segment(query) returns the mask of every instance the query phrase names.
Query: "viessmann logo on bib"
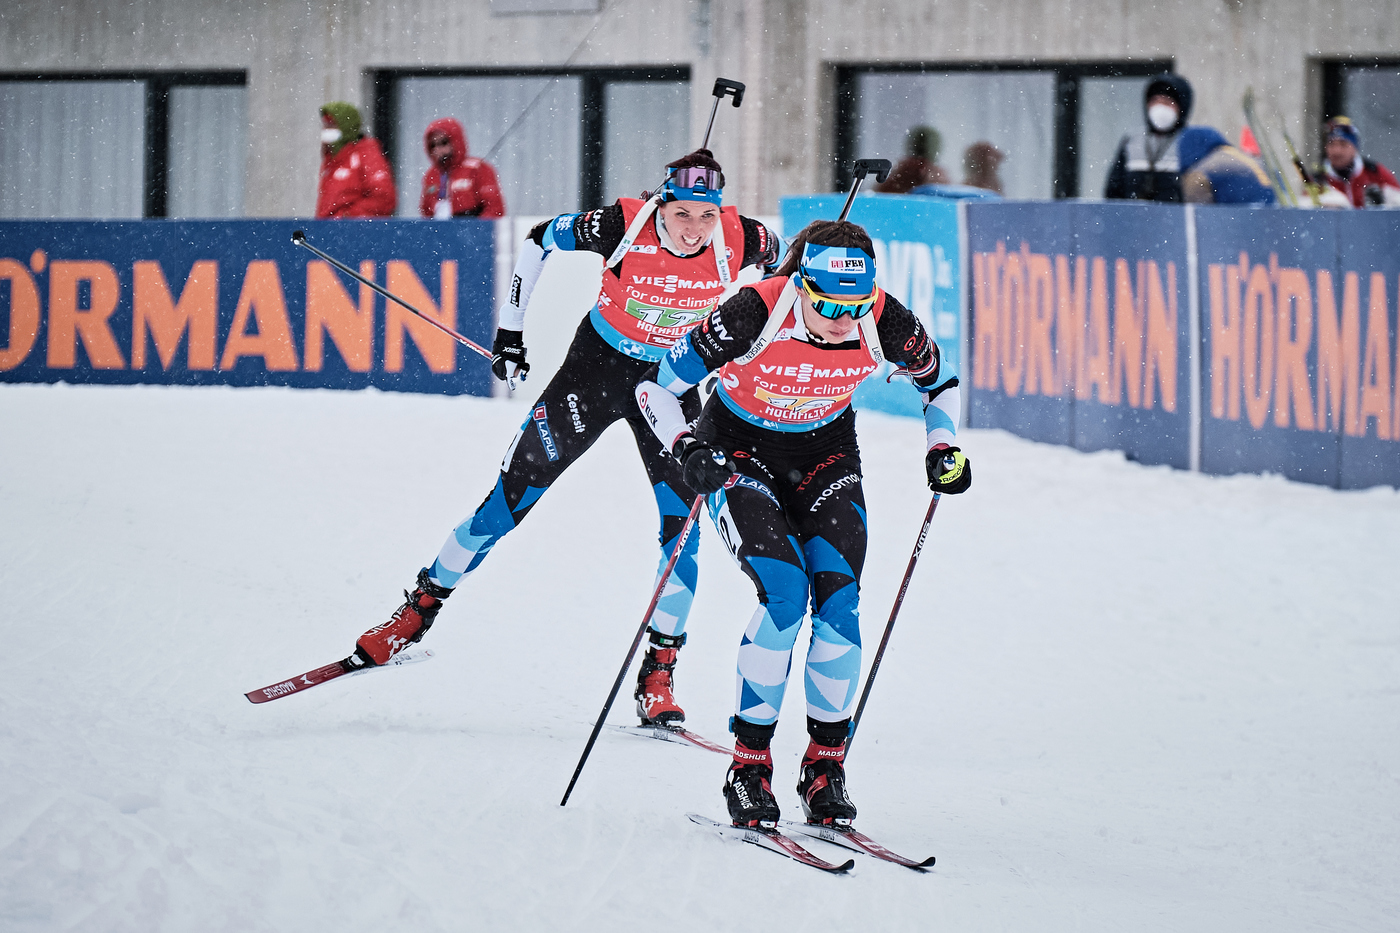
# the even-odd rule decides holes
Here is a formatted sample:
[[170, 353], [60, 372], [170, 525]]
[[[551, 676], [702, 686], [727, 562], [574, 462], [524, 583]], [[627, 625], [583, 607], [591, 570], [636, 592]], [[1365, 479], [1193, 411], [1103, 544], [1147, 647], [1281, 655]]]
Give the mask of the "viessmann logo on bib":
[[864, 274], [866, 270], [866, 259], [862, 257], [829, 257], [828, 262], [828, 272], [838, 273]]

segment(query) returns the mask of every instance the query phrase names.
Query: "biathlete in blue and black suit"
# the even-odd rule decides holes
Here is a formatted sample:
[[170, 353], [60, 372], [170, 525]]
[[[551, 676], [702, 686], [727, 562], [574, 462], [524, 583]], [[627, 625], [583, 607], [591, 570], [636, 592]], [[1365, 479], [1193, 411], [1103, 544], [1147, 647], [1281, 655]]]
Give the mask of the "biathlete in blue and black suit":
[[[523, 335], [525, 310], [548, 256], [556, 250], [595, 252], [607, 258], [595, 307], [579, 326], [564, 361], [506, 451], [497, 482], [480, 507], [450, 534], [434, 560], [418, 574], [417, 585], [388, 621], [359, 637], [354, 658], [362, 665], [383, 664], [406, 645], [420, 640], [433, 622], [442, 602], [484, 559], [497, 542], [517, 526], [554, 481], [614, 423], [626, 419], [634, 434], [660, 510], [661, 567], [665, 565], [694, 498], [676, 461], [658, 445], [633, 403], [633, 390], [641, 376], [708, 315], [742, 267], [773, 265], [778, 261], [779, 240], [766, 226], [721, 205], [724, 176], [709, 150], [700, 149], [668, 165], [666, 183], [648, 200], [624, 199], [598, 210], [559, 216], [532, 229], [515, 267], [510, 297], [500, 310], [491, 368], [503, 380], [528, 373]], [[672, 694], [672, 674], [696, 585], [698, 537], [692, 533], [652, 617], [649, 648], [641, 668], [637, 690], [638, 713], [644, 723], [682, 722], [685, 713]], [[699, 399], [693, 391], [681, 399], [683, 409], [698, 417]]]
[[[863, 229], [846, 221], [817, 221], [799, 233], [777, 275], [739, 291], [675, 346], [636, 389], [637, 405], [683, 467], [686, 484], [707, 497], [708, 508], [723, 540], [757, 590], [759, 603], [739, 647], [734, 754], [723, 792], [734, 824], [774, 826], [780, 815], [772, 790], [771, 742], [788, 679], [793, 648], [810, 601], [813, 629], [804, 672], [809, 745], [802, 761], [798, 791], [809, 821], [849, 824], [857, 812], [845, 789], [844, 757], [861, 662], [858, 604], [867, 533], [860, 458], [850, 400], [857, 386], [887, 359], [905, 369], [924, 396], [928, 484], [940, 493], [963, 493], [971, 484], [970, 464], [954, 442], [961, 407], [957, 376], [918, 320], [905, 306], [876, 286], [873, 244]], [[692, 433], [681, 399], [711, 371], [719, 370], [719, 383]]]

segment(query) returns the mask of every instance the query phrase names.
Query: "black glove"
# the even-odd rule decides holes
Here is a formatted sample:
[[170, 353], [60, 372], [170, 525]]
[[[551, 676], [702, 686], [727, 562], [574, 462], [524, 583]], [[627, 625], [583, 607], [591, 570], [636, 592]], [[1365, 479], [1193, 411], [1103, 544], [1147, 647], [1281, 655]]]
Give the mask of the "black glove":
[[526, 361], [526, 349], [523, 343], [523, 332], [498, 328], [492, 348], [491, 370], [498, 380], [504, 381], [517, 375], [524, 381], [530, 368]]
[[964, 492], [971, 486], [972, 478], [970, 463], [958, 447], [938, 447], [927, 452], [926, 459], [926, 468], [929, 488], [937, 493], [956, 494]]
[[681, 464], [685, 483], [697, 494], [709, 495], [723, 488], [725, 483], [736, 471], [736, 465], [724, 450], [701, 441], [686, 433], [677, 442], [672, 453]]

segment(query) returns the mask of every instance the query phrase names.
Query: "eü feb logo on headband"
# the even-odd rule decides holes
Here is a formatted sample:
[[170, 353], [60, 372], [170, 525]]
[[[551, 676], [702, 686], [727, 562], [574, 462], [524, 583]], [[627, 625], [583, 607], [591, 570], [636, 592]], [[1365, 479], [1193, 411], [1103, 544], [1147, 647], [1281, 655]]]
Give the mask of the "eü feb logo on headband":
[[826, 246], [809, 243], [804, 248], [800, 268], [801, 273], [818, 293], [834, 296], [863, 296], [871, 294], [875, 288], [875, 258], [859, 248]]

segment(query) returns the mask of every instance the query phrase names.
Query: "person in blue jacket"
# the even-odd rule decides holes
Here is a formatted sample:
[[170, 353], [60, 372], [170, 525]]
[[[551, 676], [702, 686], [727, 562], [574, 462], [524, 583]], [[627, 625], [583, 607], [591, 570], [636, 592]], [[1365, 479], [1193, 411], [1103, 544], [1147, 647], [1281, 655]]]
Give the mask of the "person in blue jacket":
[[1275, 205], [1277, 197], [1262, 166], [1244, 152], [1232, 146], [1218, 130], [1203, 126], [1194, 126], [1181, 131], [1177, 146], [1181, 168], [1181, 187], [1184, 201], [1194, 203]]

